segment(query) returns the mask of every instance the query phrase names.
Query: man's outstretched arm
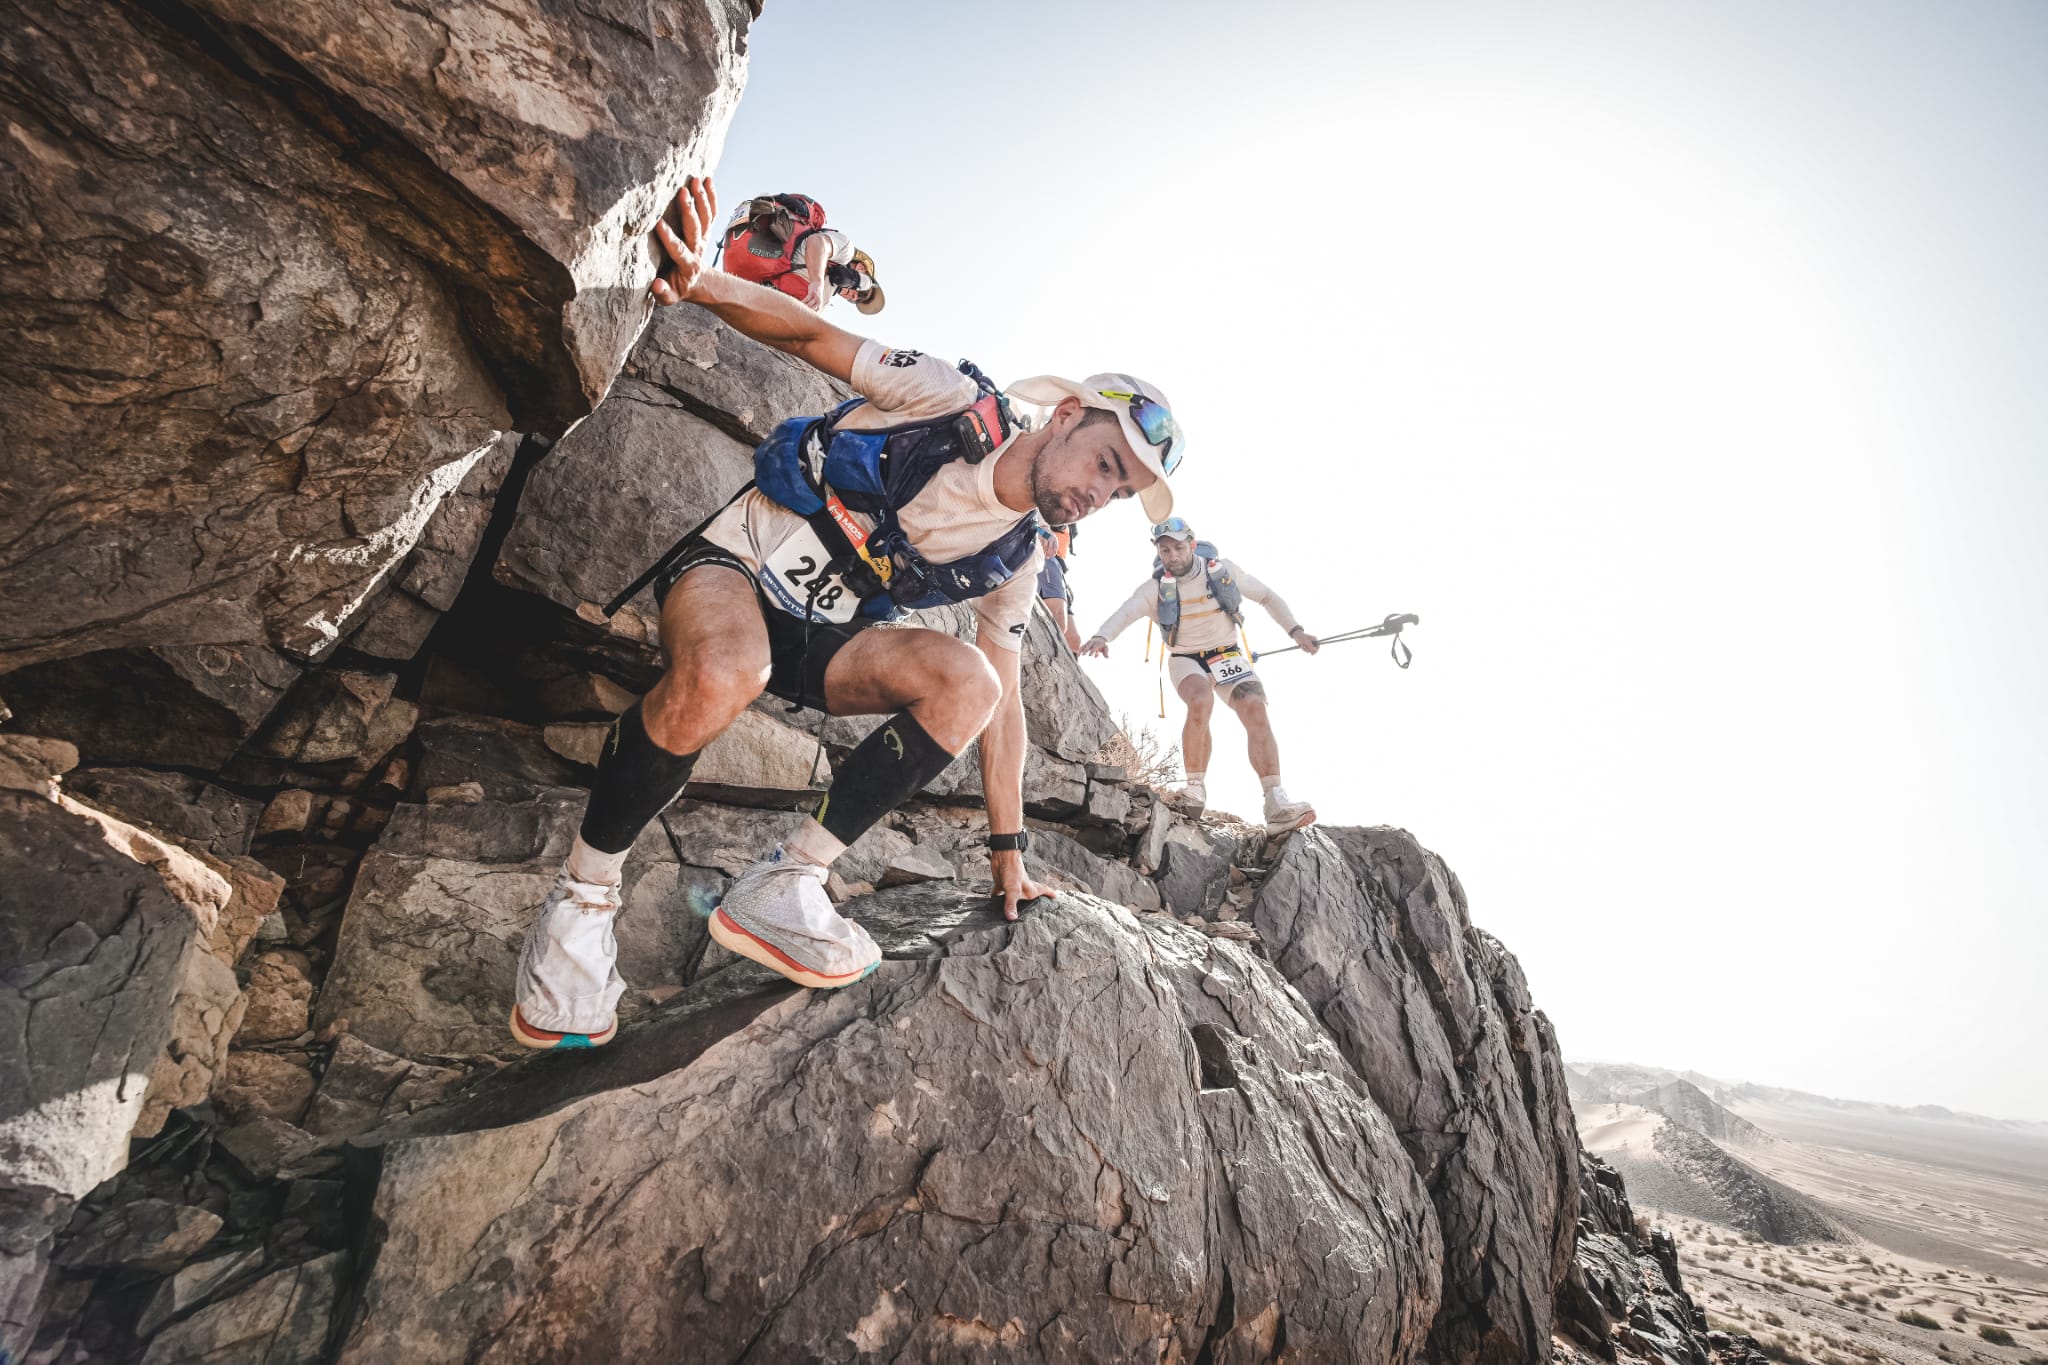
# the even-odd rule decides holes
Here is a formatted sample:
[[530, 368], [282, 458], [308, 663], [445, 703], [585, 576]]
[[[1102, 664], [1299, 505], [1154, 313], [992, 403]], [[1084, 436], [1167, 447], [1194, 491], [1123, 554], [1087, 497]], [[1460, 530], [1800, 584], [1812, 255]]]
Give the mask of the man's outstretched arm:
[[662, 306], [686, 301], [703, 307], [742, 334], [792, 355], [840, 381], [851, 384], [852, 367], [864, 339], [828, 323], [797, 300], [779, 291], [741, 280], [712, 266], [716, 235], [716, 192], [710, 178], [690, 177], [676, 199], [682, 227], [679, 233], [663, 221], [656, 224], [656, 234], [673, 267], [653, 282], [649, 291]]
[[1091, 637], [1080, 646], [1077, 652], [1097, 657], [1106, 657], [1108, 643], [1137, 621], [1154, 615], [1158, 590], [1156, 584], [1149, 580], [1141, 584], [1131, 597], [1115, 611]]

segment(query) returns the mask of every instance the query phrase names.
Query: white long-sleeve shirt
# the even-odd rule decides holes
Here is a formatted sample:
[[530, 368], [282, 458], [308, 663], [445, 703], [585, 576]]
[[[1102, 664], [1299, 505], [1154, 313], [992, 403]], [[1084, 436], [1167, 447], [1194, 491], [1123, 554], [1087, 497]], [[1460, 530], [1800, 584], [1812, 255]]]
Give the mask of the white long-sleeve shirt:
[[[1172, 653], [1194, 654], [1236, 643], [1236, 628], [1212, 595], [1206, 563], [1198, 558], [1190, 573], [1178, 580], [1180, 607], [1179, 629]], [[1141, 619], [1158, 620], [1161, 583], [1148, 577], [1095, 633], [1107, 642]], [[1285, 632], [1291, 633], [1299, 624], [1281, 596], [1226, 558], [1220, 560], [1239, 589], [1244, 601], [1258, 603]]]

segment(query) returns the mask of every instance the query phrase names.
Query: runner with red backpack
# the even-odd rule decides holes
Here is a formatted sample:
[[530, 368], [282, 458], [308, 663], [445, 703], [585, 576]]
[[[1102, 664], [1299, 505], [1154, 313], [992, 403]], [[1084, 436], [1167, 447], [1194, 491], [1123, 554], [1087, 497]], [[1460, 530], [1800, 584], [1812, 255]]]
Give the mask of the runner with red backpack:
[[727, 273], [786, 293], [820, 312], [834, 292], [855, 305], [864, 316], [880, 312], [886, 299], [876, 279], [874, 263], [865, 252], [855, 249], [846, 235], [827, 227], [824, 207], [806, 194], [784, 193], [753, 198], [742, 205], [727, 226], [720, 241], [721, 262]]

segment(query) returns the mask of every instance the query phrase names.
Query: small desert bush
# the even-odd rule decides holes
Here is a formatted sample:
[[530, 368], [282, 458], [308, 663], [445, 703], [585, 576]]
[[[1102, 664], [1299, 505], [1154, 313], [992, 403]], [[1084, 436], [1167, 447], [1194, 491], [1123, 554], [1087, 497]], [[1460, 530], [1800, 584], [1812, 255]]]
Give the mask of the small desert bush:
[[1978, 1333], [1980, 1337], [1991, 1344], [2003, 1346], [2012, 1346], [2018, 1344], [2010, 1331], [2002, 1327], [1990, 1325], [1979, 1326]]
[[1943, 1330], [1942, 1325], [1939, 1321], [1914, 1309], [1905, 1309], [1896, 1314], [1897, 1320], [1907, 1325], [1938, 1331]]
[[1952, 1320], [1958, 1322], [1968, 1322], [1968, 1314], [1966, 1308], [1958, 1306], [1952, 1314]]
[[1784, 1326], [1784, 1319], [1774, 1312], [1767, 1310], [1761, 1313], [1761, 1320], [1768, 1325], [1775, 1327]]

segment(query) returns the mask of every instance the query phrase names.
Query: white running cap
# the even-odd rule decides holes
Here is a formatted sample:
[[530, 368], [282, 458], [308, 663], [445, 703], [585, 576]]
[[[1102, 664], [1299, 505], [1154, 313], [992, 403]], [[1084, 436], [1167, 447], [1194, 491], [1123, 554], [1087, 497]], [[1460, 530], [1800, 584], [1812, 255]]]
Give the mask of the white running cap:
[[1086, 406], [1116, 413], [1126, 442], [1140, 463], [1155, 476], [1155, 482], [1140, 492], [1139, 497], [1148, 522], [1158, 523], [1172, 514], [1173, 497], [1158, 449], [1149, 442], [1129, 413], [1129, 401], [1108, 398], [1103, 391], [1138, 393], [1170, 411], [1171, 405], [1161, 390], [1128, 374], [1100, 373], [1080, 383], [1047, 374], [1023, 380], [1010, 386], [1006, 392], [1013, 400], [1050, 409], [1066, 397], [1076, 397]]

